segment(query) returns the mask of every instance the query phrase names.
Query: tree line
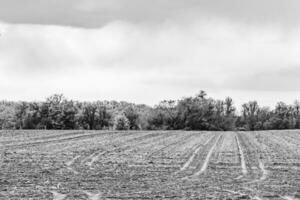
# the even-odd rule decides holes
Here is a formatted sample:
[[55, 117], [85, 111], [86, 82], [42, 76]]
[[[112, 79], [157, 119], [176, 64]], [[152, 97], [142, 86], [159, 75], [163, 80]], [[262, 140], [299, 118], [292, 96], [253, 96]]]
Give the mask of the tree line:
[[106, 101], [84, 102], [69, 100], [61, 94], [56, 94], [49, 97], [44, 101], [40, 102], [22, 102], [0, 101], [0, 129], [78, 129], [101, 130], [202, 130], [227, 131], [242, 130], [260, 130], [283, 129], [300, 129], [300, 101], [295, 101], [293, 105], [288, 105], [282, 102], [277, 103], [276, 107], [273, 110], [268, 107], [262, 107], [255, 101], [250, 101], [243, 104], [240, 112], [238, 112], [232, 99], [228, 97], [223, 100], [217, 100], [207, 97], [206, 92], [200, 91], [197, 95], [190, 97], [185, 97], [179, 100], [165, 100], [153, 107], [142, 104], [135, 104], [122, 101]]

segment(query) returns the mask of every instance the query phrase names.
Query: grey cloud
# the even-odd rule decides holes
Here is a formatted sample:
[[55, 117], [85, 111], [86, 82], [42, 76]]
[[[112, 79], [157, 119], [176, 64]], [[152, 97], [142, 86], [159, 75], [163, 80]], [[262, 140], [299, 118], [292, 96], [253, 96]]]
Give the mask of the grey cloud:
[[180, 89], [193, 88], [203, 88], [201, 89], [207, 88], [211, 88], [209, 89], [215, 88], [219, 88], [219, 85], [212, 80], [208, 77], [198, 76], [180, 76], [172, 74], [168, 75], [170, 76], [153, 77], [143, 80], [142, 81], [143, 84], [148, 85], [163, 87]]
[[300, 14], [298, 10], [300, 3], [298, 0], [228, 0], [224, 1], [216, 0], [130, 0], [71, 0], [42, 0], [38, 1], [34, 0], [0, 0], [0, 20], [12, 23], [54, 24], [59, 25], [76, 26], [93, 28], [100, 27], [112, 21], [119, 20], [124, 20], [132, 22], [160, 22], [168, 19], [177, 18], [183, 18], [190, 16], [194, 19], [216, 17], [238, 21], [263, 24], [266, 23], [272, 23], [284, 25], [298, 25], [300, 22]]
[[299, 91], [300, 89], [299, 81], [300, 73], [300, 67], [289, 67], [287, 68], [283, 68], [275, 70], [268, 69], [268, 71], [258, 72], [249, 72], [249, 74], [236, 77], [230, 77], [230, 81], [228, 79], [224, 85], [225, 86], [232, 89], [259, 91], [275, 91], [273, 92], [280, 91]]
[[[46, 23], [89, 27], [102, 26], [96, 29], [90, 29], [61, 26], [45, 26], [21, 24], [0, 23], [0, 30], [4, 31], [0, 39], [0, 76], [1, 84], [14, 91], [14, 96], [8, 89], [0, 88], [0, 99], [9, 96], [16, 98], [45, 96], [61, 90], [69, 97], [104, 98], [125, 99], [129, 97], [134, 101], [155, 103], [164, 98], [177, 98], [183, 95], [190, 95], [202, 88], [209, 92], [215, 89], [215, 94], [221, 91], [230, 90], [229, 96], [237, 91], [245, 91], [246, 95], [237, 94], [236, 97], [249, 96], [257, 99], [251, 94], [261, 92], [255, 97], [261, 97], [264, 90], [272, 91], [271, 100], [280, 92], [289, 91], [299, 91], [300, 87], [298, 83], [300, 59], [298, 53], [300, 49], [299, 27], [288, 34], [281, 33], [281, 29], [268, 26], [255, 26], [217, 19], [193, 21], [168, 21], [162, 24], [151, 25], [147, 23], [139, 24], [126, 21], [149, 21], [153, 22], [171, 17], [184, 15], [195, 14], [196, 10], [202, 11], [198, 16], [207, 16], [206, 12], [216, 16], [225, 16], [240, 20], [242, 12], [229, 12], [222, 0], [214, 4], [207, 1], [175, 1], [171, 3], [166, 0], [152, 1], [146, 4], [137, 2], [122, 6], [119, 0], [96, 6], [92, 3], [88, 5], [79, 5], [79, 1], [53, 0], [47, 4], [43, 1], [32, 7], [32, 0], [26, 0], [27, 6], [20, 1], [20, 8], [12, 6], [17, 0], [9, 0], [6, 5], [12, 7], [6, 11], [0, 5], [0, 16], [7, 12], [19, 23]], [[255, 22], [254, 18], [259, 21], [259, 13], [267, 8], [259, 8], [252, 15], [245, 11], [251, 18], [242, 20]], [[279, 15], [272, 17], [273, 21], [288, 20], [288, 17], [281, 19]], [[29, 88], [34, 90], [35, 95], [23, 93]], [[250, 1], [238, 9], [244, 10]], [[276, 0], [272, 6], [280, 7]], [[28, 18], [22, 17], [26, 10]], [[48, 12], [41, 12], [48, 6]], [[241, 97], [239, 102], [245, 102]], [[14, 14], [18, 10], [19, 14]], [[118, 19], [123, 20], [114, 22]], [[230, 0], [225, 2], [234, 2]], [[148, 97], [143, 94], [147, 93]]]

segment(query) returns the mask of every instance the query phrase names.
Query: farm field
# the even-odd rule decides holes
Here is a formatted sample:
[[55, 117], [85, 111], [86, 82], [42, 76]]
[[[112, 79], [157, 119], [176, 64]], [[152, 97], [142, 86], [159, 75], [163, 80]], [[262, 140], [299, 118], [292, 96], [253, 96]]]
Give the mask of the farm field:
[[45, 199], [62, 200], [85, 199], [93, 200], [104, 199], [257, 199], [284, 199], [289, 200], [300, 199], [300, 130], [245, 132], [165, 131], [52, 131], [21, 130], [23, 131], [0, 131], [0, 200], [15, 199]]

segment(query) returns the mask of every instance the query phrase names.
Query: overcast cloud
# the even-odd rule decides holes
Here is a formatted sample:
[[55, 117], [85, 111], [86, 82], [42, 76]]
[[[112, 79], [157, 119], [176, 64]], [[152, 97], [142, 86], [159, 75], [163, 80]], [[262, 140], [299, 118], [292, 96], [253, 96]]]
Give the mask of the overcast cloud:
[[12, 0], [8, 1], [0, 0], [0, 99], [23, 100], [40, 100], [53, 93], [64, 93], [67, 97], [83, 100], [109, 99], [124, 100], [140, 103], [154, 104], [163, 99], [174, 98], [191, 95], [204, 88], [210, 96], [218, 98], [233, 97], [237, 104], [256, 98], [261, 104], [273, 106], [276, 102], [282, 100], [290, 103], [299, 98], [300, 85], [298, 79], [300, 72], [300, 15], [296, 8], [300, 6], [300, 1], [261, 0], [241, 1], [236, 0], [218, 1], [214, 0], [204, 1], [189, 0], [185, 1], [173, 0], [156, 0], [152, 1], [132, 0], [111, 0], [107, 1], [85, 0], [44, 0], [40, 1], [30, 0]]

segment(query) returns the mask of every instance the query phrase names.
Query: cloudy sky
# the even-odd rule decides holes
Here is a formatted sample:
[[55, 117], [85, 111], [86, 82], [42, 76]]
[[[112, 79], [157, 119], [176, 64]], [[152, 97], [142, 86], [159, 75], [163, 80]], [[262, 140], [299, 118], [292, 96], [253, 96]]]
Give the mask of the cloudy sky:
[[15, 100], [41, 100], [54, 93], [64, 93], [67, 97], [79, 100], [124, 100], [152, 105], [164, 99], [176, 99], [186, 96], [193, 95], [202, 89], [215, 98], [233, 97], [237, 106], [246, 101], [256, 99], [262, 105], [273, 106], [279, 101], [291, 103], [296, 99], [300, 99], [300, 21], [300, 0], [151, 0], [0, 0], [0, 99]]

